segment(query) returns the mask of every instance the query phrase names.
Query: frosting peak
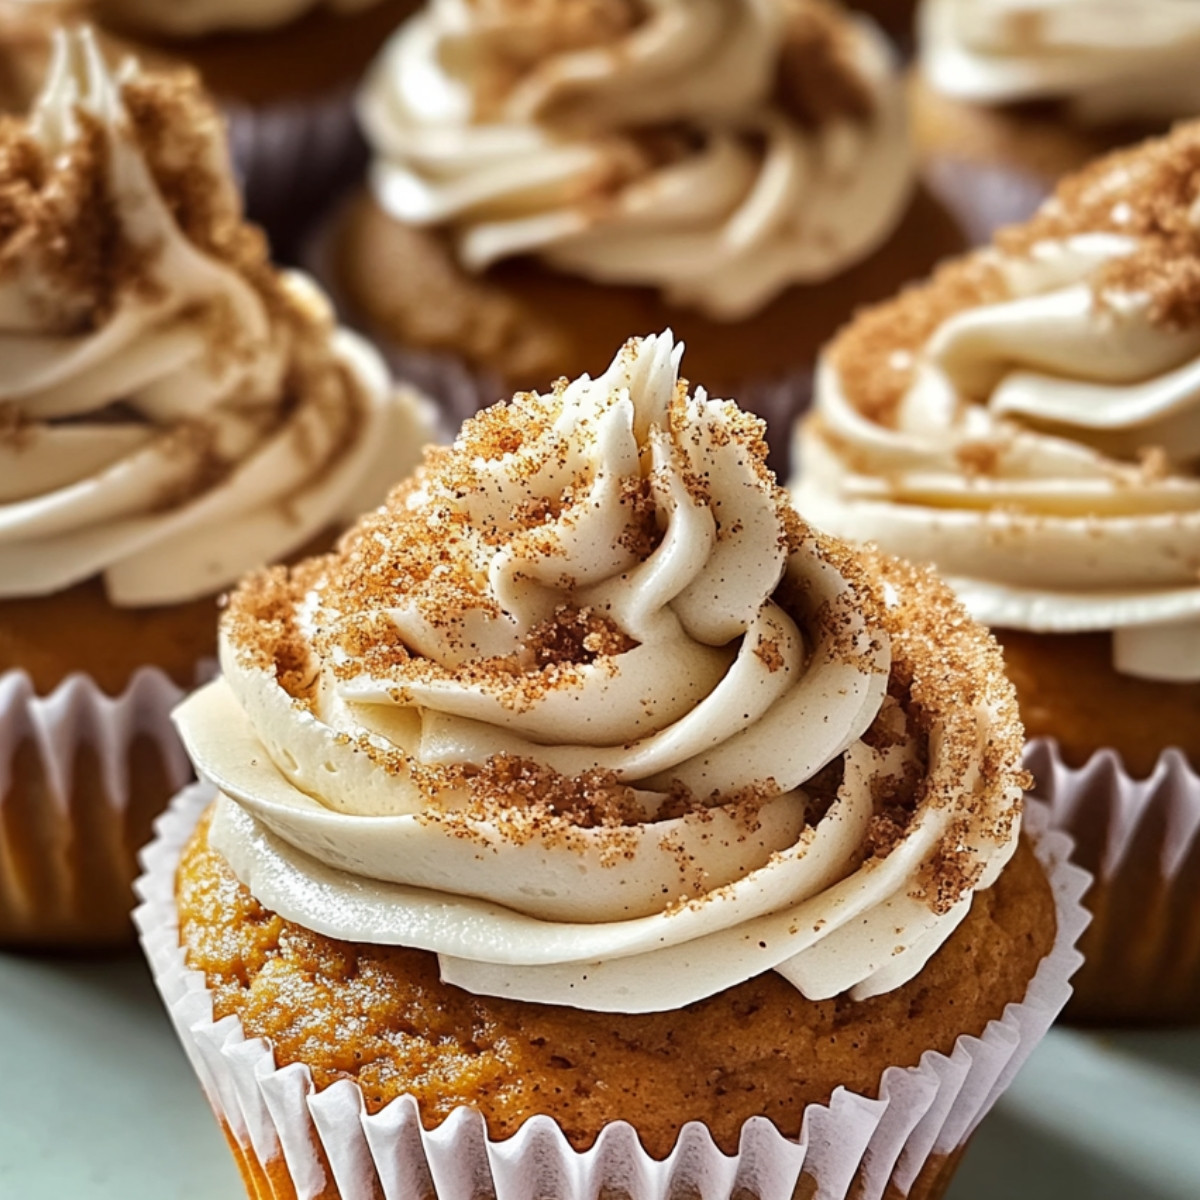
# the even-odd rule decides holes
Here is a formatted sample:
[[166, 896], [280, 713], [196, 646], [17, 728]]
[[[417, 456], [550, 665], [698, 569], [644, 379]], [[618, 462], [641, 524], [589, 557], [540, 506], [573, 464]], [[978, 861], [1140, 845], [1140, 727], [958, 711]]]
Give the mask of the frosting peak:
[[895, 225], [911, 191], [911, 173], [901, 91], [889, 50], [873, 28], [818, 0], [589, 0], [563, 5], [435, 0], [396, 33], [375, 66], [361, 97], [361, 113], [376, 154], [371, 183], [380, 207], [401, 222], [448, 230], [465, 267], [476, 272], [509, 257], [534, 253], [558, 269], [606, 282], [657, 286], [676, 301], [729, 320], [750, 314], [791, 283], [824, 279], [871, 252]]
[[59, 34], [47, 83], [29, 119], [0, 124], [0, 490], [0, 595], [39, 595], [103, 574], [114, 602], [135, 605], [169, 603], [216, 592], [248, 569], [293, 550], [383, 494], [384, 454], [397, 453], [397, 475], [415, 459], [424, 424], [410, 396], [393, 400], [380, 359], [362, 343], [335, 329], [326, 301], [304, 277], [274, 271], [262, 235], [243, 221], [219, 120], [191, 77], [140, 74], [132, 63], [112, 74], [89, 31]]
[[820, 370], [817, 413], [799, 434], [797, 502], [802, 511], [827, 529], [939, 565], [976, 615], [990, 624], [1051, 632], [1114, 630], [1116, 662], [1127, 673], [1162, 679], [1200, 679], [1189, 628], [1200, 621], [1200, 177], [1200, 124], [1192, 123], [1165, 138], [1105, 159], [1065, 182], [1032, 221], [999, 234], [994, 246], [947, 266], [928, 283], [860, 317], [835, 341]]
[[606, 373], [489, 409], [341, 541], [337, 554], [251, 579], [233, 596], [221, 635], [224, 678], [179, 710], [181, 732], [198, 766], [224, 793], [212, 839], [264, 904], [330, 935], [436, 950], [446, 978], [470, 990], [608, 1010], [644, 1011], [677, 1007], [774, 967], [810, 996], [873, 995], [910, 979], [965, 914], [974, 887], [988, 886], [1013, 848], [1021, 780], [1015, 708], [994, 647], [928, 579], [857, 556], [799, 523], [766, 467], [761, 423], [678, 379], [679, 350], [668, 335], [629, 343]]
[[937, 90], [975, 102], [997, 104], [1046, 99], [1063, 100], [1074, 118], [1086, 124], [1144, 120], [1160, 122], [1200, 113], [1200, 80], [1193, 66], [1200, 48], [1200, 13], [1193, 4], [1176, 0], [1138, 0], [1135, 20], [1125, 0], [924, 0], [920, 22], [921, 59], [925, 73]]

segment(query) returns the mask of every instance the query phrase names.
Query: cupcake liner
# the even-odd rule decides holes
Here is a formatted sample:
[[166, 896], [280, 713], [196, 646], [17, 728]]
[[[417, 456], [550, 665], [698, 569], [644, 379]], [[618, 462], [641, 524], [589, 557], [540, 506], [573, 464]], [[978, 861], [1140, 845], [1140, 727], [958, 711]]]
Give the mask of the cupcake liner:
[[1054, 179], [1011, 165], [985, 163], [957, 157], [931, 155], [921, 168], [922, 178], [929, 190], [953, 217], [971, 245], [986, 245], [1001, 227], [1029, 220], [1054, 189]]
[[1059, 913], [1055, 947], [1039, 966], [1021, 1003], [1012, 1005], [978, 1037], [959, 1037], [950, 1056], [928, 1051], [918, 1066], [884, 1071], [877, 1100], [839, 1089], [827, 1104], [808, 1107], [799, 1139], [787, 1139], [764, 1117], [745, 1122], [736, 1155], [724, 1155], [702, 1123], [687, 1124], [668, 1158], [657, 1161], [643, 1150], [632, 1125], [618, 1121], [605, 1127], [590, 1150], [575, 1151], [552, 1118], [534, 1115], [509, 1140], [493, 1141], [479, 1112], [461, 1107], [434, 1130], [424, 1129], [415, 1099], [403, 1096], [372, 1116], [357, 1083], [342, 1079], [318, 1093], [307, 1066], [277, 1067], [267, 1039], [248, 1039], [236, 1015], [213, 1021], [213, 998], [203, 974], [189, 969], [179, 939], [174, 883], [182, 849], [215, 791], [203, 782], [184, 789], [158, 823], [156, 840], [142, 853], [145, 873], [136, 886], [143, 903], [134, 915], [157, 987], [254, 1197], [397, 1200], [435, 1195], [444, 1200], [471, 1200], [483, 1194], [501, 1200], [593, 1200], [600, 1196], [650, 1200], [686, 1195], [711, 1200], [736, 1196], [780, 1200], [799, 1195], [818, 1200], [938, 1196], [971, 1134], [1070, 996], [1069, 978], [1082, 960], [1074, 945], [1088, 919], [1079, 901], [1090, 879], [1070, 862], [1070, 838], [1047, 829], [1048, 810], [1032, 803], [1026, 825], [1037, 837], [1037, 854], [1049, 873]]
[[1036, 794], [1049, 805], [1051, 827], [1068, 832], [1076, 843], [1075, 860], [1097, 877], [1086, 901], [1095, 918], [1080, 944], [1086, 958], [1067, 1017], [1087, 1023], [1200, 1023], [1200, 777], [1179, 750], [1165, 750], [1148, 779], [1132, 779], [1116, 751], [1101, 750], [1079, 769], [1066, 765], [1054, 740], [1041, 739], [1028, 746], [1025, 763], [1036, 779]]
[[295, 261], [306, 231], [335, 197], [364, 173], [369, 151], [356, 123], [353, 88], [345, 88], [326, 94], [257, 107], [225, 99], [221, 105], [228, 124], [231, 157], [244, 193], [247, 216], [264, 227], [270, 237], [274, 258]]
[[72, 675], [48, 696], [38, 696], [26, 672], [15, 669], [0, 675], [0, 946], [90, 946], [129, 941], [137, 850], [168, 798], [192, 777], [190, 765], [169, 720], [169, 712], [185, 693], [159, 669], [138, 670], [123, 695], [109, 698], [89, 676]]

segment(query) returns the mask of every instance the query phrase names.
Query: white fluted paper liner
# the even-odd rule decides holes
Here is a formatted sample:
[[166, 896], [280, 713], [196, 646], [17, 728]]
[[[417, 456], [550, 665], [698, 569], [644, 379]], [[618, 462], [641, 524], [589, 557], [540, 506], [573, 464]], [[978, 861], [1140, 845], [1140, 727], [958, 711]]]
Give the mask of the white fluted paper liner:
[[1041, 738], [1027, 746], [1025, 764], [1035, 778], [1037, 796], [1049, 806], [1051, 827], [1069, 832], [1078, 843], [1098, 842], [1099, 855], [1088, 867], [1102, 882], [1115, 878], [1127, 862], [1136, 838], [1151, 818], [1162, 824], [1163, 834], [1159, 848], [1162, 875], [1169, 880], [1175, 879], [1200, 838], [1200, 777], [1179, 749], [1167, 749], [1160, 757], [1151, 776], [1141, 781], [1130, 776], [1115, 750], [1100, 750], [1081, 768], [1071, 768], [1063, 760], [1056, 741]]
[[1066, 1002], [1081, 957], [1074, 946], [1088, 919], [1079, 902], [1090, 878], [1070, 863], [1070, 838], [1048, 829], [1045, 806], [1032, 804], [1026, 819], [1057, 899], [1058, 930], [1054, 948], [1040, 965], [1021, 1004], [1013, 1004], [978, 1037], [959, 1037], [950, 1056], [927, 1052], [918, 1067], [887, 1069], [876, 1100], [839, 1089], [827, 1104], [807, 1108], [800, 1139], [787, 1139], [765, 1118], [744, 1124], [737, 1155], [724, 1155], [701, 1123], [685, 1126], [671, 1156], [660, 1162], [643, 1151], [632, 1126], [619, 1121], [604, 1128], [590, 1151], [575, 1152], [554, 1120], [536, 1115], [507, 1141], [491, 1141], [481, 1115], [459, 1108], [434, 1131], [424, 1130], [414, 1098], [402, 1097], [370, 1116], [358, 1085], [344, 1079], [318, 1093], [307, 1066], [296, 1064], [277, 1069], [269, 1041], [247, 1038], [236, 1015], [216, 1022], [204, 974], [188, 969], [179, 940], [174, 880], [183, 847], [214, 792], [203, 782], [184, 789], [158, 823], [156, 840], [142, 853], [145, 873], [136, 886], [143, 902], [134, 915], [157, 986], [216, 1116], [245, 1155], [263, 1165], [284, 1163], [298, 1200], [337, 1195], [346, 1200], [422, 1200], [433, 1191], [443, 1200], [471, 1200], [483, 1194], [502, 1200], [593, 1200], [602, 1194], [621, 1194], [632, 1200], [663, 1200], [681, 1194], [716, 1200], [740, 1194], [775, 1200], [792, 1198], [803, 1175], [815, 1200], [843, 1200], [853, 1187], [856, 1200], [879, 1200], [887, 1190], [906, 1196], [926, 1163], [961, 1148]]
[[13, 670], [0, 674], [0, 943], [47, 944], [129, 936], [121, 921], [131, 908], [136, 846], [144, 834], [127, 829], [132, 794], [147, 782], [135, 777], [134, 749], [144, 739], [157, 751], [156, 776], [162, 790], [162, 804], [193, 775], [168, 715], [185, 693], [158, 668], [139, 669], [122, 695], [110, 698], [89, 676], [72, 675], [47, 696], [39, 696], [25, 671]]
[[1078, 769], [1065, 764], [1055, 741], [1041, 738], [1026, 749], [1026, 765], [1035, 777], [1035, 794], [1047, 804], [1051, 827], [1068, 833], [1076, 844], [1075, 861], [1096, 876], [1096, 888], [1087, 898], [1096, 920], [1082, 941], [1086, 959], [1068, 1015], [1088, 1022], [1200, 1023], [1200, 776], [1177, 748], [1164, 751], [1148, 779], [1133, 779], [1115, 750], [1100, 750]]

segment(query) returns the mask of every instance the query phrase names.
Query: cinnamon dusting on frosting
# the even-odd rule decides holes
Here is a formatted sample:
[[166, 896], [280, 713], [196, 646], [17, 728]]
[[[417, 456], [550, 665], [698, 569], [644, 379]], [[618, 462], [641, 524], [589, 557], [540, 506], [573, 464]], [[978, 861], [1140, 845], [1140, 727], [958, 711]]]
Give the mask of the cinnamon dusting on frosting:
[[856, 60], [856, 43], [844, 12], [825, 0], [777, 0], [784, 12], [785, 32], [776, 85], [778, 99], [784, 111], [806, 128], [819, 128], [838, 118], [867, 123], [874, 115], [875, 101]]
[[[921, 351], [941, 324], [962, 311], [1010, 299], [998, 255], [1020, 261], [1042, 245], [1082, 235], [1111, 234], [1136, 240], [1134, 252], [1113, 258], [1098, 268], [1090, 282], [1098, 305], [1111, 304], [1115, 295], [1144, 302], [1149, 321], [1166, 330], [1195, 329], [1200, 323], [1200, 121], [1180, 124], [1170, 135], [1110, 154], [1061, 182], [1055, 193], [1029, 222], [999, 231], [993, 245], [941, 266], [929, 280], [909, 287], [893, 299], [864, 310], [835, 339], [828, 352], [850, 400], [863, 415], [887, 427], [894, 424], [897, 406], [912, 384]], [[986, 457], [968, 464], [986, 473]]]
[[[455, 447], [429, 450], [422, 470], [344, 537], [336, 553], [288, 571], [280, 567], [249, 578], [233, 596], [224, 619], [224, 637], [243, 661], [271, 670], [295, 701], [308, 702], [316, 662], [330, 664], [334, 679], [400, 678], [391, 698], [402, 707], [412, 702], [405, 687], [442, 679], [492, 695], [509, 711], [525, 712], [550, 691], [578, 687], [582, 666], [615, 666], [637, 643], [606, 615], [574, 602], [561, 604], [507, 657], [470, 657], [451, 669], [424, 657], [401, 637], [388, 612], [406, 603], [453, 644], [471, 614], [501, 615], [473, 548], [527, 542], [552, 557], [559, 547], [548, 521], [565, 519], [586, 491], [584, 477], [569, 481], [558, 497], [538, 495], [532, 486], [540, 471], [568, 463], [568, 446], [555, 430], [566, 381], [550, 395], [522, 395], [469, 420]], [[933, 575], [873, 551], [859, 551], [814, 530], [796, 515], [768, 473], [762, 423], [728, 405], [720, 438], [738, 442], [769, 485], [789, 553], [811, 556], [835, 569], [848, 587], [842, 601], [811, 606], [799, 583], [787, 576], [773, 596], [835, 660], [868, 670], [885, 634], [890, 639], [892, 664], [887, 698], [863, 740], [876, 751], [911, 746], [906, 766], [872, 784], [874, 811], [860, 861], [884, 858], [899, 845], [919, 811], [949, 807], [961, 814], [913, 886], [935, 912], [944, 913], [980, 879], [979, 845], [1003, 846], [1013, 838], [1020, 807], [998, 805], [996, 797], [1028, 782], [1018, 766], [1023, 736], [999, 648]], [[721, 807], [747, 835], [755, 831], [761, 806], [779, 794], [774, 779], [759, 780], [737, 793], [696, 796], [676, 780], [653, 813], [633, 787], [600, 767], [571, 777], [520, 754], [493, 754], [476, 764], [425, 765], [364, 735], [356, 745], [382, 769], [409, 778], [426, 801], [421, 821], [434, 822], [456, 837], [488, 843], [479, 823], [508, 842], [584, 847], [579, 830], [601, 831], [604, 862], [613, 863], [636, 851], [635, 827]], [[530, 493], [506, 512], [468, 517], [450, 504], [481, 492], [485, 465], [503, 458]], [[840, 757], [806, 784], [809, 826], [821, 821], [843, 781]], [[642, 485], [619, 490], [625, 522], [649, 539], [655, 507]], [[772, 675], [786, 666], [779, 644], [768, 637], [749, 647]], [[696, 430], [683, 419], [688, 387], [682, 383], [667, 412], [677, 436], [692, 437]], [[674, 903], [700, 903], [707, 894], [703, 875], [680, 863], [690, 893]], [[930, 735], [936, 725], [941, 766], [936, 776], [929, 770]], [[321, 618], [305, 626], [297, 615], [316, 598]], [[694, 498], [713, 504], [705, 478], [692, 484]], [[587, 418], [581, 418], [573, 436], [588, 436]], [[972, 793], [962, 785], [975, 771], [979, 781]], [[979, 745], [981, 714], [989, 736]]]

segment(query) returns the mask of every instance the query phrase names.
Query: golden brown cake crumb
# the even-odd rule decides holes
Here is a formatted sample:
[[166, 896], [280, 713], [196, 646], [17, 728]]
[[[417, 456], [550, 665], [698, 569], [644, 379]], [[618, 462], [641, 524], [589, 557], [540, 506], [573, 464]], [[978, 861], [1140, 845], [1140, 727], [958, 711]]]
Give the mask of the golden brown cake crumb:
[[1046, 876], [1024, 840], [995, 887], [976, 895], [970, 915], [912, 982], [870, 1001], [808, 1001], [779, 975], [769, 973], [678, 1011], [643, 1015], [599, 1014], [552, 1006], [474, 996], [439, 981], [436, 956], [423, 951], [341, 942], [308, 931], [261, 907], [208, 846], [204, 821], [185, 854], [178, 880], [181, 937], [190, 967], [203, 972], [214, 995], [214, 1019], [238, 1015], [248, 1036], [270, 1038], [278, 1066], [306, 1062], [320, 1090], [343, 1078], [360, 1085], [371, 1113], [403, 1094], [415, 1095], [427, 1127], [436, 1126], [461, 1104], [480, 1109], [494, 1138], [510, 1136], [534, 1113], [553, 1116], [576, 1148], [589, 1147], [604, 1124], [620, 1118], [632, 1122], [650, 1154], [666, 1155], [687, 1120], [704, 1121], [725, 1153], [735, 1153], [742, 1124], [752, 1116], [767, 1116], [788, 1136], [797, 1136], [806, 1105], [825, 1102], [838, 1086], [873, 1097], [886, 1066], [915, 1065], [926, 1050], [949, 1052], [958, 1035], [976, 1035], [1010, 1003], [1019, 1001], [1056, 934], [1054, 906]]

